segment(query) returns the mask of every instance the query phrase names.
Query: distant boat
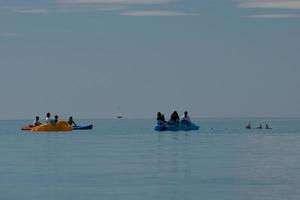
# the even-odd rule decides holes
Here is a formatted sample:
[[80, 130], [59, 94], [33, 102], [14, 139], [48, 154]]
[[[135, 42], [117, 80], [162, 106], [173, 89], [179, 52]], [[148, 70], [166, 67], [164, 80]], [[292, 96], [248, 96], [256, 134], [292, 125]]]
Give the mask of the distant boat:
[[118, 107], [118, 114], [116, 116], [117, 119], [122, 119], [123, 117], [123, 115], [120, 111], [120, 107]]
[[115, 117], [118, 119], [122, 119], [123, 117], [124, 116], [120, 113]]

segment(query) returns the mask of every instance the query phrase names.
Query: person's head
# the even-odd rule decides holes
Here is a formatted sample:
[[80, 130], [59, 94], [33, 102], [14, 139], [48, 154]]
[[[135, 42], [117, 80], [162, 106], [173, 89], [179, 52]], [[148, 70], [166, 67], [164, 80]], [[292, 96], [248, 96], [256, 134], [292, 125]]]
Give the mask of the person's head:
[[46, 115], [48, 119], [50, 117], [50, 113], [48, 113]]
[[158, 111], [157, 116], [161, 116], [162, 115], [160, 111], [159, 113]]
[[73, 120], [72, 115], [71, 117], [70, 115], [69, 120]]
[[39, 116], [36, 116], [35, 119], [38, 120], [39, 120]]
[[55, 115], [55, 119], [58, 119], [58, 117], [59, 116]]
[[188, 114], [187, 110], [186, 112], [185, 110], [184, 115], [187, 116]]

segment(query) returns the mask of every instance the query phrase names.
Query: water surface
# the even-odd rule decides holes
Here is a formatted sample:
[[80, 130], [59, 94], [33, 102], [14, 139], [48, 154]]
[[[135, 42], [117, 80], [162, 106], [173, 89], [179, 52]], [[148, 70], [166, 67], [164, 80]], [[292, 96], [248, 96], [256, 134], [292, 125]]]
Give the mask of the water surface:
[[[265, 200], [300, 199], [300, 119], [198, 119], [194, 122], [201, 126], [199, 131], [170, 133], [172, 132], [158, 133], [153, 131], [154, 124], [153, 120], [81, 120], [79, 124], [93, 123], [95, 128], [91, 131], [74, 131], [70, 133], [38, 133], [24, 132], [19, 130], [21, 126], [32, 121], [0, 121], [0, 198], [7, 200], [24, 200], [28, 199], [59, 200], [67, 199], [78, 200], [114, 199], [143, 200], [157, 199], [166, 200], [188, 200], [193, 199], [218, 200], [222, 199], [235, 200]], [[245, 130], [244, 126], [249, 122], [256, 126], [260, 123], [267, 123], [274, 128], [270, 130]]]

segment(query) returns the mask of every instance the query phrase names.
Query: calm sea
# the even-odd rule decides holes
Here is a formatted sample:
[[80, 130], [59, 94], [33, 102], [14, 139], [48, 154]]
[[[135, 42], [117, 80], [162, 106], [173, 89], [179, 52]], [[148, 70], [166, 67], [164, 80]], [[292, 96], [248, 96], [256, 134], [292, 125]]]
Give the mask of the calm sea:
[[[0, 200], [112, 200], [212, 200], [300, 200], [300, 119], [277, 119], [198, 119], [193, 121], [201, 126], [200, 130], [192, 132], [158, 133], [153, 131], [155, 122], [151, 120], [84, 120], [78, 122], [83, 125], [93, 123], [95, 128], [91, 131], [75, 131], [68, 133], [35, 133], [20, 131], [20, 127], [32, 121], [0, 121]], [[254, 126], [267, 123], [274, 129], [271, 130], [245, 130], [244, 126], [249, 122]]]

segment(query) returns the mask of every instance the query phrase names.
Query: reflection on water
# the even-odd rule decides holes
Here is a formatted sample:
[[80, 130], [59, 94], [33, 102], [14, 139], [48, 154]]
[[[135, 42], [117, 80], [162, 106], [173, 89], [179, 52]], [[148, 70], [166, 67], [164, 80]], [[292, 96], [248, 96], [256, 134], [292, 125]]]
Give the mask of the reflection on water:
[[[156, 150], [158, 173], [164, 173], [168, 172], [174, 174], [178, 176], [187, 177], [188, 175], [188, 138], [188, 134], [185, 134], [181, 135], [177, 133], [173, 134], [175, 135], [171, 135], [171, 137], [166, 139], [171, 139], [172, 141], [172, 145], [166, 143], [165, 138], [166, 140], [165, 135], [161, 134], [158, 135], [157, 149]], [[183, 140], [180, 139], [182, 138]]]

